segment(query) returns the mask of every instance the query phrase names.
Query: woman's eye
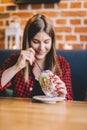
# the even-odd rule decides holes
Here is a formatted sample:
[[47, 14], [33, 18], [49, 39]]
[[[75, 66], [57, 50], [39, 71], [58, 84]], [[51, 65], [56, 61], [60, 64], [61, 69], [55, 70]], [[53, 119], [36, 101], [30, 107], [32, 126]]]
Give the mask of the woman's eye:
[[47, 44], [50, 42], [48, 41], [43, 42], [46, 44]]
[[37, 41], [32, 41], [36, 44], [40, 42]]

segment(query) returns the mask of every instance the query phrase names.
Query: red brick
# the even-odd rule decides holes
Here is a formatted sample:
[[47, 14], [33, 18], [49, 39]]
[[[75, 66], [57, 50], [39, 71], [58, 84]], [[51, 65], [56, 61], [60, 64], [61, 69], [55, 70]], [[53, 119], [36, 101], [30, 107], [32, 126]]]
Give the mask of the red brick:
[[74, 25], [79, 24], [81, 24], [81, 19], [72, 19], [71, 18], [70, 23]]
[[77, 11], [62, 11], [61, 14], [63, 16], [86, 16], [86, 11], [79, 11], [75, 10]]
[[84, 7], [87, 8], [87, 2], [84, 2]]
[[0, 41], [0, 49], [4, 49], [5, 47], [5, 46], [3, 42], [4, 41]]
[[54, 4], [44, 4], [44, 8], [54, 8]]
[[61, 35], [56, 35], [56, 40], [62, 40], [63, 38], [63, 36]]
[[87, 24], [87, 19], [85, 19], [84, 22], [84, 24]]
[[4, 6], [0, 6], [0, 12], [5, 10], [5, 7]]
[[67, 4], [69, 3], [65, 2], [67, 3], [63, 3], [62, 1], [58, 4], [58, 8], [67, 8]]
[[5, 36], [5, 29], [0, 29], [0, 41], [4, 40]]
[[15, 11], [16, 10], [16, 6], [14, 5], [10, 5], [12, 6], [8, 6], [7, 5], [6, 10], [11, 11]]
[[9, 26], [9, 20], [6, 20], [5, 23], [6, 26]]
[[70, 7], [73, 8], [81, 8], [81, 2], [71, 2], [71, 3]]
[[31, 7], [33, 9], [41, 9], [42, 5], [40, 4], [32, 4]]
[[75, 35], [69, 35], [65, 36], [66, 41], [76, 40], [77, 39]]
[[48, 16], [49, 17], [58, 17], [59, 13], [57, 11], [53, 12], [55, 11], [38, 11], [39, 14], [43, 14]]
[[18, 12], [16, 13], [12, 13], [12, 16], [16, 16], [15, 15], [20, 17], [21, 18], [29, 18], [34, 15], [33, 14], [32, 12]]
[[2, 3], [13, 3], [13, 0], [1, 0]]
[[28, 5], [18, 5], [19, 10], [23, 10], [28, 9]]
[[63, 43], [59, 43], [58, 45], [59, 46], [55, 48], [59, 49], [64, 49], [64, 44]]
[[4, 25], [4, 22], [2, 21], [0, 21], [0, 26]]
[[1, 19], [6, 18], [7, 18], [11, 15], [8, 13], [0, 13], [0, 17]]
[[87, 41], [87, 34], [85, 37], [84, 35], [82, 36], [81, 34], [80, 39], [82, 41]]
[[77, 43], [79, 44], [72, 44], [74, 50], [75, 49], [82, 49], [83, 48], [83, 44]]
[[71, 27], [56, 27], [55, 30], [57, 32], [71, 32], [72, 28], [71, 30]]
[[86, 32], [87, 34], [87, 27], [76, 27], [75, 30], [75, 32], [81, 33], [82, 32]]
[[66, 24], [66, 19], [57, 19], [56, 22], [58, 24]]

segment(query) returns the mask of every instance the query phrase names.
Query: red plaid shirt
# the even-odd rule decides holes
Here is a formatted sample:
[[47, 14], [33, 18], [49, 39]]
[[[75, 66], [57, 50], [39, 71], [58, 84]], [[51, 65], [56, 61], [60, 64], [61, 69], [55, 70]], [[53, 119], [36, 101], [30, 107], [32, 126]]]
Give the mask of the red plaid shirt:
[[[29, 75], [29, 79], [27, 83], [26, 83], [22, 74], [20, 73], [22, 72], [19, 72], [13, 77], [11, 81], [9, 81], [2, 89], [1, 82], [1, 78], [3, 71], [10, 67], [11, 66], [15, 64], [18, 58], [19, 54], [12, 54], [11, 57], [8, 58], [4, 63], [0, 69], [0, 90], [2, 90], [6, 88], [11, 86], [11, 85], [13, 86], [14, 94], [15, 97], [30, 97], [30, 95], [33, 89], [33, 87], [35, 84], [35, 79], [34, 74], [33, 76], [31, 72]], [[66, 96], [67, 100], [73, 100], [72, 86], [71, 83], [71, 75], [70, 68], [69, 64], [63, 56], [57, 55], [58, 64], [59, 64], [62, 71], [62, 76], [60, 76], [61, 80], [65, 82], [67, 88], [67, 92], [68, 92]]]

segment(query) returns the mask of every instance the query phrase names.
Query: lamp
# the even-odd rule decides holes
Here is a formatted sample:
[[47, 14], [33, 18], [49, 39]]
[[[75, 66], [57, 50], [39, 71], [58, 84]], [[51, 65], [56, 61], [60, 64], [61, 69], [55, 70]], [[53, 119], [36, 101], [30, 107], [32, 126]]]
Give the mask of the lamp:
[[[9, 23], [9, 27], [6, 28], [5, 33], [5, 49], [13, 49], [14, 47], [13, 48], [13, 43], [15, 39], [15, 45], [14, 43], [15, 49], [18, 48], [16, 49], [20, 49], [20, 45], [22, 40], [20, 39], [22, 39], [23, 31], [20, 25], [20, 20], [18, 16], [14, 16], [10, 18]], [[14, 38], [14, 40], [12, 39]]]

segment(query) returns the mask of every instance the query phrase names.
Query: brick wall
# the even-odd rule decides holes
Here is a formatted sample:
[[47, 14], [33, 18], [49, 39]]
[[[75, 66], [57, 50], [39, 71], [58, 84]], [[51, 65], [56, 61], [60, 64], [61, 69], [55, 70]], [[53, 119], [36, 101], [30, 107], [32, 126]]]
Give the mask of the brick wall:
[[0, 0], [0, 48], [4, 48], [4, 46], [5, 40], [4, 42], [5, 36], [5, 28], [8, 27], [9, 23], [9, 18], [15, 15], [19, 16], [21, 20], [21, 25], [23, 29], [25, 25], [27, 20], [34, 14], [39, 13], [48, 15], [52, 20], [55, 27], [56, 33], [56, 48], [60, 48], [62, 49], [67, 45], [72, 45], [73, 49], [87, 49], [87, 0], [60, 0], [62, 1], [58, 4], [59, 3], [49, 4], [39, 4], [33, 5], [29, 4], [25, 5], [17, 5], [13, 3], [13, 0]]

